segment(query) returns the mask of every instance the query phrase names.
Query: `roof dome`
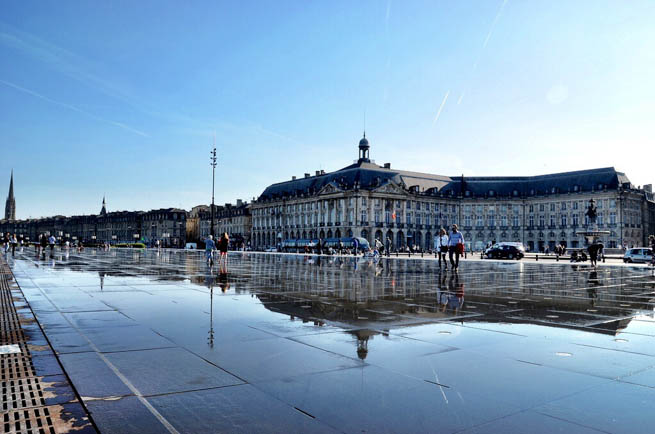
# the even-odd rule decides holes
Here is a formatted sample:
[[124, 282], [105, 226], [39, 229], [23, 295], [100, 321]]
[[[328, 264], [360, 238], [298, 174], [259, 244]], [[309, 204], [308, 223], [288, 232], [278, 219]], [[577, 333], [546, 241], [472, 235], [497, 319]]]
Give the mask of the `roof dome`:
[[368, 147], [369, 145], [369, 143], [365, 136], [365, 132], [363, 137], [359, 142], [359, 146], [362, 147]]

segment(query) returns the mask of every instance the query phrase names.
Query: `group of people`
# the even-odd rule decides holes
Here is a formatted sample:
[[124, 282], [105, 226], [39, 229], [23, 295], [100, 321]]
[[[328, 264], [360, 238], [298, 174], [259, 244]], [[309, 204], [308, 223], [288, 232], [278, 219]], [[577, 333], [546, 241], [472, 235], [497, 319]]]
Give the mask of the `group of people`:
[[229, 237], [226, 231], [217, 242], [215, 242], [212, 235], [209, 235], [205, 242], [205, 254], [208, 265], [213, 265], [214, 256], [214, 251], [217, 250], [220, 252], [220, 263], [227, 263], [227, 254], [229, 246]]
[[11, 235], [8, 231], [6, 234], [2, 236], [2, 248], [5, 255], [9, 252], [10, 248], [14, 256], [16, 248], [19, 244], [18, 238], [17, 238], [16, 234]]
[[443, 260], [444, 269], [448, 269], [448, 262], [445, 255], [448, 254], [448, 259], [451, 265], [451, 269], [456, 270], [458, 269], [460, 256], [464, 253], [465, 245], [464, 238], [457, 225], [453, 224], [451, 228], [451, 231], [449, 235], [444, 228], [440, 229], [439, 234], [434, 240], [434, 247], [438, 254], [439, 267], [441, 270], [442, 262]]

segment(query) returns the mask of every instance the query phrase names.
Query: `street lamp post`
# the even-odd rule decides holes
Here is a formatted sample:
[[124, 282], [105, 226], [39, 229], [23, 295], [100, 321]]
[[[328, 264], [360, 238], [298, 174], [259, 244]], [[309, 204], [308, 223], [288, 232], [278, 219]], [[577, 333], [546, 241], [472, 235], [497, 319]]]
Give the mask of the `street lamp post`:
[[215, 180], [215, 170], [217, 162], [215, 142], [214, 138], [214, 144], [213, 149], [210, 153], [210, 164], [212, 168], [212, 191], [211, 214], [211, 223], [210, 232], [213, 238], [215, 236], [214, 215], [215, 214], [214, 207]]

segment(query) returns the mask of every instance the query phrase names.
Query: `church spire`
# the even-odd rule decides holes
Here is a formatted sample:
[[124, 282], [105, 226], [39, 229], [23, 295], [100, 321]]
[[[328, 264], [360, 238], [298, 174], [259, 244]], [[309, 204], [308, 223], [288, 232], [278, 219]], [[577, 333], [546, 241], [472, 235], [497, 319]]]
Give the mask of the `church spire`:
[[14, 195], [13, 182], [13, 168], [11, 172], [9, 191], [5, 206], [5, 220], [11, 221], [16, 220], [16, 207]]
[[9, 194], [8, 199], [14, 200], [13, 181], [13, 170], [12, 168], [11, 173], [10, 181]]
[[101, 216], [105, 216], [107, 214], [106, 207], [106, 202], [105, 197], [103, 194], [102, 208], [100, 214]]

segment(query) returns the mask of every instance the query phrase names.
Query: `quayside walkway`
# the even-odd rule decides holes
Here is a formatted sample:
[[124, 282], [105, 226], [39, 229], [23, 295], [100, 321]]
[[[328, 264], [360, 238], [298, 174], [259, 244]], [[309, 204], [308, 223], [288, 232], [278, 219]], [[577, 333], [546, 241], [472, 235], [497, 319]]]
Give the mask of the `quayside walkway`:
[[20, 290], [14, 281], [12, 273], [5, 260], [0, 257], [0, 374], [2, 390], [2, 405], [0, 413], [1, 432], [5, 434], [49, 434], [74, 432], [79, 433], [93, 433], [97, 432], [90, 421], [87, 413], [80, 403], [50, 346], [43, 334]]

